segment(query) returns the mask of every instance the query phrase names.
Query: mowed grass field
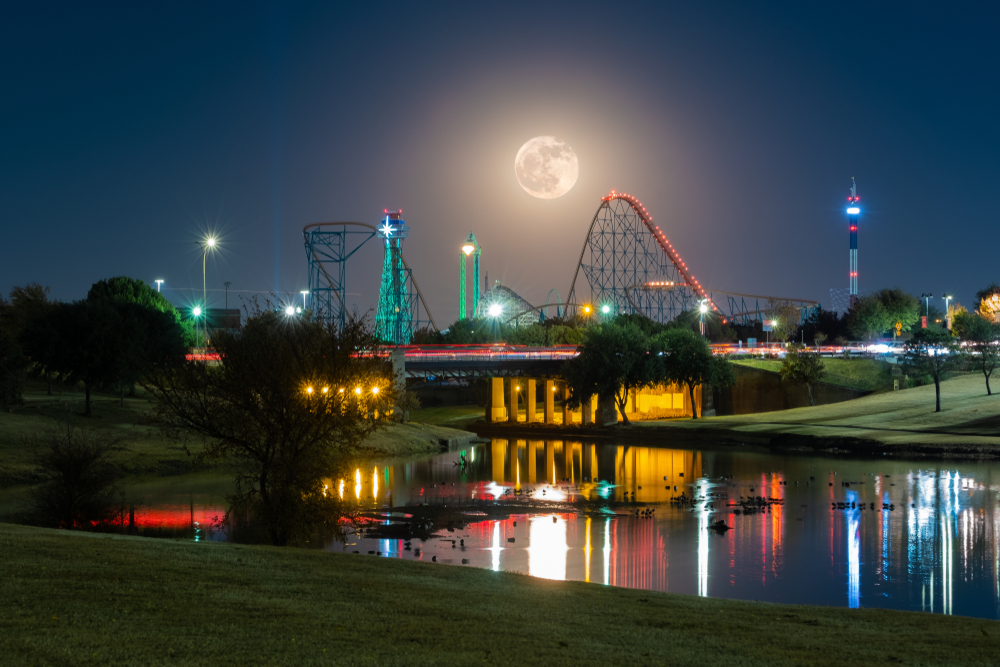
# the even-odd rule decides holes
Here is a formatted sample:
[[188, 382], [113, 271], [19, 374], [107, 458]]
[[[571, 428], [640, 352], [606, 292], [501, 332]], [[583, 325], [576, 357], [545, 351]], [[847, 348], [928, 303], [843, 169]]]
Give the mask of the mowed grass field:
[[873, 394], [845, 402], [748, 415], [714, 417], [696, 420], [689, 419], [636, 422], [636, 429], [655, 429], [665, 437], [682, 434], [693, 437], [710, 434], [750, 442], [791, 435], [825, 438], [853, 438], [869, 440], [914, 452], [938, 450], [949, 454], [975, 456], [1000, 452], [1000, 395], [987, 396], [983, 375], [964, 374], [941, 382], [941, 412], [935, 412], [935, 389], [933, 385]]
[[549, 581], [510, 573], [350, 554], [75, 533], [0, 524], [0, 549], [4, 563], [0, 584], [0, 660], [4, 665], [449, 665], [830, 665], [995, 665], [1000, 652], [1000, 622], [922, 613], [766, 604], [657, 593], [576, 582]]
[[[826, 375], [822, 381], [828, 383], [861, 391], [880, 391], [892, 388], [892, 378], [889, 364], [878, 360], [868, 359], [849, 359], [823, 358]], [[780, 372], [783, 362], [776, 359], [734, 359], [732, 363], [774, 372]]]

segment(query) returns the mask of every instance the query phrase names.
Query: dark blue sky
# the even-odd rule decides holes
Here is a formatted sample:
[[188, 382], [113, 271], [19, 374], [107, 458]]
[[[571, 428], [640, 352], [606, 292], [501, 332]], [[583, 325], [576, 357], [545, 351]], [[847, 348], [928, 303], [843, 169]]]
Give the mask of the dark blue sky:
[[[0, 8], [0, 290], [33, 280], [49, 285], [58, 298], [81, 298], [95, 279], [124, 274], [178, 288], [201, 287], [199, 239], [206, 229], [219, 232], [223, 250], [208, 262], [208, 287], [297, 293], [308, 286], [301, 227], [325, 219], [375, 222], [383, 208], [402, 208], [412, 231], [404, 251], [442, 327], [458, 315], [458, 247], [471, 229], [482, 243], [484, 270], [537, 304], [553, 286], [565, 296], [585, 233], [601, 197], [614, 188], [640, 197], [702, 284], [719, 289], [829, 301], [829, 288], [847, 286], [848, 236], [843, 204], [854, 175], [862, 202], [859, 257], [861, 290], [897, 284], [915, 293], [951, 291], [968, 305], [975, 291], [1000, 277], [994, 258], [1000, 220], [1000, 39], [1000, 11], [988, 3], [648, 3], [555, 4], [295, 3], [38, 3]], [[555, 134], [580, 155], [580, 178], [571, 193], [554, 200], [535, 199], [518, 187], [512, 161], [523, 141], [540, 134]], [[373, 241], [351, 265], [348, 290], [362, 311], [376, 302], [381, 255]], [[179, 305], [191, 294], [183, 289], [167, 293]]]

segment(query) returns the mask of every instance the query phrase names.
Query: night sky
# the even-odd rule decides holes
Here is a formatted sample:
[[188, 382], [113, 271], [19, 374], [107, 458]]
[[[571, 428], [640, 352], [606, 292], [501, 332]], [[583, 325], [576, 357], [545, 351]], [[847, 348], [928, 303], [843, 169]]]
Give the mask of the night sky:
[[[61, 299], [83, 298], [93, 281], [116, 275], [165, 280], [166, 295], [181, 306], [202, 289], [200, 240], [206, 231], [218, 233], [221, 249], [207, 264], [210, 290], [232, 281], [229, 305], [254, 292], [296, 295], [308, 285], [302, 226], [331, 219], [377, 223], [383, 208], [402, 208], [412, 233], [403, 250], [441, 327], [458, 317], [459, 247], [470, 230], [480, 239], [484, 271], [538, 305], [553, 286], [565, 297], [586, 232], [601, 197], [613, 189], [639, 196], [702, 285], [723, 290], [829, 301], [829, 289], [847, 287], [848, 233], [844, 205], [854, 175], [861, 200], [859, 281], [862, 292], [896, 284], [912, 292], [952, 293], [968, 306], [977, 290], [1000, 277], [995, 260], [1000, 216], [1000, 13], [995, 3], [523, 3], [354, 3], [18, 3], [0, 8], [0, 290], [37, 280]], [[513, 158], [525, 140], [552, 134], [570, 144], [580, 158], [580, 178], [568, 195], [552, 200], [533, 199], [516, 183]], [[350, 265], [348, 291], [362, 312], [376, 304], [382, 251], [372, 240]], [[222, 292], [214, 292], [209, 305], [222, 306]]]

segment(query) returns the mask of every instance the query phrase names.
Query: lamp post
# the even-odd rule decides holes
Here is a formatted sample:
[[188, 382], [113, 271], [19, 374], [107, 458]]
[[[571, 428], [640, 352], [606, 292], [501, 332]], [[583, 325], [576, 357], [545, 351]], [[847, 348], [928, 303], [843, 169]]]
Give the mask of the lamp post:
[[927, 328], [929, 317], [929, 299], [934, 296], [930, 293], [923, 293], [920, 297], [925, 299], [926, 313], [922, 324], [922, 328]]
[[[199, 306], [195, 306], [192, 310], [193, 317], [197, 320], [201, 317], [202, 313], [202, 308]], [[201, 331], [196, 320], [196, 344], [199, 349], [201, 346]]]
[[[206, 270], [207, 252], [215, 247], [216, 241], [214, 237], [208, 237], [203, 244], [203, 303], [207, 311], [207, 289]], [[205, 340], [207, 344], [207, 313], [204, 321], [203, 319], [203, 325], [205, 328]]]
[[708, 310], [707, 299], [702, 299], [699, 306], [700, 316], [700, 331], [702, 336], [705, 337], [705, 328], [704, 317]]
[[950, 332], [951, 328], [951, 321], [950, 317], [949, 304], [950, 300], [954, 298], [953, 295], [948, 294], [941, 296], [946, 302], [946, 309], [945, 313], [946, 317], [946, 327]]
[[157, 290], [159, 294], [161, 291], [161, 286], [164, 281], [165, 283], [165, 281], [161, 279], [154, 280], [154, 281], [157, 285]]

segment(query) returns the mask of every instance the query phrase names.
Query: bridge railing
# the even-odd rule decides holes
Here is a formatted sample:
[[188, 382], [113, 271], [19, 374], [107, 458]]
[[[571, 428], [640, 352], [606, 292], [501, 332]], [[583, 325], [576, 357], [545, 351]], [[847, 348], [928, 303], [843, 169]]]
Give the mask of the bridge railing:
[[462, 361], [493, 361], [539, 359], [556, 360], [565, 360], [577, 356], [578, 352], [577, 346], [572, 345], [545, 347], [536, 347], [502, 344], [471, 344], [467, 345], [419, 345], [401, 346], [406, 361], [443, 361], [447, 360]]

